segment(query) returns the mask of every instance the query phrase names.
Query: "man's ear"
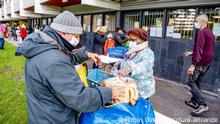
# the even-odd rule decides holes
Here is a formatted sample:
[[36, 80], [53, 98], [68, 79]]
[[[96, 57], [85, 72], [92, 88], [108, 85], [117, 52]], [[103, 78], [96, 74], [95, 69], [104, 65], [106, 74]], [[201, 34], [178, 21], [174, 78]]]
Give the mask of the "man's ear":
[[65, 35], [65, 33], [61, 32], [60, 33], [61, 35]]

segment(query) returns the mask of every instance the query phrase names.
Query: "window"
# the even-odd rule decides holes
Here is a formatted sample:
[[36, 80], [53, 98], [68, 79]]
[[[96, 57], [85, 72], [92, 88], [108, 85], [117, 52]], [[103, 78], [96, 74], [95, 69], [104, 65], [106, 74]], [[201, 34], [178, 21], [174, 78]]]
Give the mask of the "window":
[[83, 18], [83, 27], [84, 31], [89, 32], [90, 32], [90, 30], [91, 26], [90, 28], [91, 22], [91, 15], [84, 15]]
[[150, 36], [158, 37], [162, 37], [162, 28], [163, 16], [163, 12], [162, 10], [160, 11], [144, 11], [143, 16], [143, 28], [147, 31], [151, 30], [150, 31]]
[[34, 20], [34, 25], [35, 23], [34, 27], [38, 29], [40, 28], [40, 20], [36, 18]]
[[94, 32], [98, 26], [102, 26], [102, 14], [96, 14], [98, 15], [93, 15], [93, 21], [92, 28]]
[[47, 23], [47, 19], [45, 18], [43, 19], [42, 20], [42, 25], [46, 25]]
[[51, 20], [53, 22], [55, 18], [56, 17], [52, 17]]
[[209, 20], [209, 26], [210, 28], [213, 32], [215, 36], [216, 41], [220, 41], [220, 7], [218, 8], [205, 8], [200, 10], [200, 14], [206, 14], [208, 16]]
[[168, 11], [168, 17], [167, 32], [166, 36], [169, 37], [177, 38], [188, 39], [192, 39], [193, 34], [194, 22], [196, 11], [197, 10], [192, 8], [190, 9], [180, 9], [172, 10]]
[[114, 31], [115, 27], [115, 20], [116, 22], [115, 18], [115, 14], [106, 14], [105, 17], [105, 24], [107, 28], [108, 31]]
[[7, 5], [8, 3], [10, 6], [11, 0], [7, 0], [5, 1]]
[[76, 17], [79, 21], [81, 24], [81, 16], [76, 16]]
[[130, 13], [125, 13], [124, 16], [124, 27], [125, 31], [129, 31], [131, 29], [135, 27], [138, 28], [140, 27], [140, 13], [138, 12], [128, 12]]
[[48, 18], [48, 24], [49, 26], [52, 22], [52, 18]]
[[29, 19], [31, 20], [28, 20], [28, 28], [29, 26], [33, 28], [34, 26], [33, 22], [34, 24], [33, 19]]

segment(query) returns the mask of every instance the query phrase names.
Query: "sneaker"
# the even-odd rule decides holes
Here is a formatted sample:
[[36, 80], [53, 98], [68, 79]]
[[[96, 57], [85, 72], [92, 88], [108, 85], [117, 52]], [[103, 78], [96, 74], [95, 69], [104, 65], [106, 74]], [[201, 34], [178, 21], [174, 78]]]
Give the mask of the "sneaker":
[[191, 101], [186, 100], [185, 103], [187, 105], [195, 109], [198, 109], [199, 107], [199, 105], [198, 104], [193, 102], [190, 100]]
[[204, 113], [207, 112], [209, 109], [207, 105], [206, 106], [204, 105], [200, 105], [199, 108], [192, 112], [191, 113], [192, 116], [201, 116], [203, 112]]

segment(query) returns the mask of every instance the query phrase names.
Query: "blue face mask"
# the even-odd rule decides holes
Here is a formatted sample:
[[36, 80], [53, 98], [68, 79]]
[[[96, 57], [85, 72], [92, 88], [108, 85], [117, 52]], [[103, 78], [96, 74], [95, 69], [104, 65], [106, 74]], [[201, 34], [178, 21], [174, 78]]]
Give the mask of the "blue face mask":
[[196, 29], [200, 29], [200, 26], [198, 22], [196, 22], [195, 21], [194, 26]]

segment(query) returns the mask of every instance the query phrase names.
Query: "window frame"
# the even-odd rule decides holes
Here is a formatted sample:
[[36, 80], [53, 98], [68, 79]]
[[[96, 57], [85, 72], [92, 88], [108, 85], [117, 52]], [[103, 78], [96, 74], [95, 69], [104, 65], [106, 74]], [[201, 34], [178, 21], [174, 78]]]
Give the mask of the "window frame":
[[123, 22], [123, 26], [122, 24], [123, 29], [127, 32], [128, 30], [125, 29], [125, 23], [126, 19], [125, 18], [126, 14], [133, 13], [139, 14], [139, 28], [142, 27], [141, 18], [142, 20], [142, 12], [140, 12], [144, 10], [130, 10], [128, 11], [123, 11], [122, 13], [123, 17], [122, 15]]
[[[165, 9], [146, 9], [141, 11], [143, 11], [142, 14], [143, 12], [142, 19], [142, 23], [141, 27], [145, 26], [149, 26], [148, 25], [144, 25], [145, 21], [144, 14], [146, 11], [154, 12], [152, 11], [161, 11], [163, 16], [162, 15], [162, 20], [161, 24], [162, 32], [161, 37], [155, 36], [150, 36], [150, 35], [149, 33], [149, 37], [156, 38], [164, 38], [164, 35], [166, 28], [164, 25], [166, 21], [167, 14], [166, 13], [167, 10]], [[156, 23], [154, 26], [152, 25], [148, 27], [149, 29], [148, 30], [150, 34], [150, 28], [153, 27], [151, 26], [156, 27]]]
[[106, 15], [114, 14], [113, 15], [115, 16], [115, 20], [114, 25], [115, 23], [114, 27], [113, 32], [116, 27], [117, 20], [117, 16], [116, 12], [106, 12], [108, 13], [103, 13], [103, 26], [107, 25], [106, 24]]
[[195, 9], [195, 13], [193, 22], [194, 22], [195, 22], [195, 19], [198, 14], [198, 8], [194, 6], [191, 7], [185, 7], [177, 8], [167, 9], [166, 16], [167, 16], [165, 26], [165, 34], [164, 34], [166, 39], [174, 39], [187, 40], [187, 41], [190, 40], [194, 40], [195, 34], [195, 32], [194, 23], [193, 24], [192, 30], [192, 34], [191, 38], [183, 38], [182, 35], [182, 31], [181, 33], [181, 37], [179, 38], [168, 37], [166, 33], [167, 33], [167, 28], [169, 21], [169, 11], [181, 9], [187, 10], [185, 9]]
[[83, 27], [84, 20], [84, 16], [89, 15], [91, 16], [90, 21], [90, 27], [91, 27], [89, 32], [93, 32], [92, 28], [93, 30], [93, 16], [98, 14], [102, 14], [102, 26], [106, 25], [105, 24], [105, 15], [108, 14], [114, 14], [115, 16], [115, 28], [116, 26], [117, 19], [116, 12], [117, 11], [108, 11], [110, 12], [105, 12], [99, 13], [101, 12], [96, 13], [92, 13], [80, 14], [75, 15], [77, 16], [81, 16], [81, 24]]
[[[92, 15], [90, 14], [85, 14], [81, 15], [82, 20], [81, 18], [82, 23], [81, 21], [82, 27], [84, 32], [91, 32], [92, 30], [92, 26], [91, 28], [92, 24]], [[90, 27], [90, 31], [85, 31], [83, 26], [84, 22], [84, 16], [90, 16], [90, 21], [89, 19], [90, 25], [89, 23]]]
[[[218, 8], [219, 13], [218, 13], [217, 17], [218, 15], [220, 17], [220, 5], [215, 5], [217, 6], [202, 6], [198, 7], [198, 14], [202, 14], [201, 11], [202, 13], [202, 9], [214, 9]], [[209, 22], [212, 22], [213, 24], [211, 25], [211, 24], [208, 24], [208, 26], [213, 33], [213, 26], [215, 25], [212, 25], [214, 24], [213, 22], [209, 17], [209, 16], [205, 11], [204, 15], [205, 13], [208, 17]], [[220, 36], [217, 36], [217, 38], [214, 34], [215, 38], [215, 42], [216, 42], [220, 43]], [[218, 19], [219, 21], [216, 22], [219, 23], [220, 23], [220, 18]]]

